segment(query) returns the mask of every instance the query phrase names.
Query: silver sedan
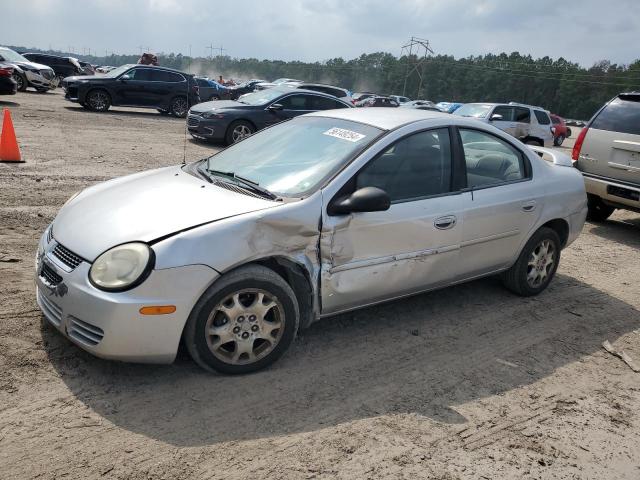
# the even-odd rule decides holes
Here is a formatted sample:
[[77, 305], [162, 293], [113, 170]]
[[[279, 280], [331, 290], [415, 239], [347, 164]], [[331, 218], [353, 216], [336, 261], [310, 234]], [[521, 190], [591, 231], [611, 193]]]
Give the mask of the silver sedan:
[[127, 361], [172, 363], [182, 338], [196, 363], [207, 369], [230, 373], [243, 373], [263, 368], [278, 359], [291, 344], [298, 330], [324, 317], [498, 273], [508, 289], [521, 296], [538, 295], [551, 281], [559, 265], [561, 250], [576, 240], [585, 220], [587, 206], [583, 179], [566, 156], [539, 148], [546, 160], [514, 138], [487, 124], [451, 115], [405, 109], [368, 108], [327, 111], [303, 116], [262, 131], [202, 161], [135, 174], [90, 187], [69, 200], [40, 239], [37, 260], [37, 300], [47, 320], [78, 346], [100, 357]]

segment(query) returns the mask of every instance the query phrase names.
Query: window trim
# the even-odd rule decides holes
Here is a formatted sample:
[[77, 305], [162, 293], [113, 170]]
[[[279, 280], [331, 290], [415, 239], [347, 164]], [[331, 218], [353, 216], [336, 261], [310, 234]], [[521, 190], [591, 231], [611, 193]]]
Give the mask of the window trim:
[[[330, 205], [338, 199], [355, 192], [356, 177], [372, 162], [379, 158], [384, 152], [393, 147], [398, 143], [413, 135], [435, 130], [447, 130], [449, 135], [451, 158], [451, 170], [450, 187], [451, 191], [443, 193], [400, 200], [391, 201], [391, 207], [394, 205], [448, 196], [459, 195], [467, 191], [461, 188], [453, 190], [458, 187], [459, 175], [459, 166], [455, 154], [454, 127], [450, 125], [431, 127], [413, 131], [406, 134], [387, 145], [356, 171], [338, 190], [327, 204]], [[466, 174], [464, 178], [466, 181]]]
[[[482, 129], [473, 127], [461, 127], [455, 126], [456, 134], [458, 140], [459, 148], [458, 153], [461, 157], [462, 165], [464, 173], [463, 177], [465, 188], [461, 191], [470, 192], [525, 182], [533, 180], [533, 169], [527, 154], [511, 142], [492, 133]], [[464, 152], [464, 147], [460, 133], [460, 130], [470, 130], [479, 132], [502, 141], [512, 147], [522, 158], [525, 171], [525, 178], [509, 181], [505, 181], [493, 184], [481, 186], [468, 186], [467, 179], [467, 169], [466, 158]]]

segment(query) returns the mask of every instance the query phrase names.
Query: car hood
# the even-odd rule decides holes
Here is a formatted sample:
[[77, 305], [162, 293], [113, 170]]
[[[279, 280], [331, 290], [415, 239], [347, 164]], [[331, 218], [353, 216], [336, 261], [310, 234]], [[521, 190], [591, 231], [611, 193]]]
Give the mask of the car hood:
[[190, 110], [193, 113], [197, 114], [201, 113], [215, 110], [232, 109], [248, 109], [255, 108], [255, 106], [244, 104], [240, 102], [229, 100], [220, 100], [216, 101], [212, 101], [200, 103], [193, 106]]
[[25, 62], [20, 61], [18, 62], [10, 62], [21, 67], [21, 68], [30, 69], [28, 68], [39, 70], [54, 70], [49, 66], [45, 65], [36, 63], [31, 61]]
[[85, 190], [63, 206], [53, 223], [54, 239], [78, 255], [91, 262], [100, 254], [117, 245], [133, 241], [149, 242], [186, 229], [234, 216], [280, 205], [279, 203], [224, 189], [187, 173], [179, 166], [144, 172], [101, 183]]

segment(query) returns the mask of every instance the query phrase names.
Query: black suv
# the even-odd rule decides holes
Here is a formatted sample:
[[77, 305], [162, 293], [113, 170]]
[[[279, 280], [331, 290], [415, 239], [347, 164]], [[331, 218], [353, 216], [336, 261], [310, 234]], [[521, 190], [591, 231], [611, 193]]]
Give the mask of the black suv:
[[162, 67], [142, 65], [124, 65], [100, 76], [86, 76], [68, 77], [63, 82], [63, 87], [66, 93], [65, 98], [70, 101], [79, 103], [87, 109], [99, 112], [107, 111], [112, 106], [120, 106], [150, 108], [156, 109], [163, 114], [171, 114], [178, 117], [185, 117], [190, 106], [200, 102], [198, 85], [193, 75]]
[[77, 75], [86, 75], [86, 73], [77, 59], [70, 57], [64, 57], [52, 55], [36, 53], [25, 53], [21, 54], [30, 61], [51, 67], [54, 71], [56, 76], [62, 81], [66, 77]]

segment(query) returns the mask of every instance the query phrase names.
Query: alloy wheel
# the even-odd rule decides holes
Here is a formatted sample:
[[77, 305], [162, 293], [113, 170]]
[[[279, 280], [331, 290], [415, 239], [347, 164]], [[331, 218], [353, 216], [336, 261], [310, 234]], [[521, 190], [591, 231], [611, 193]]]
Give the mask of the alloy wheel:
[[269, 354], [277, 345], [283, 335], [285, 318], [284, 309], [277, 297], [267, 291], [259, 289], [244, 289], [227, 296], [224, 300], [217, 304], [208, 317], [205, 327], [205, 332], [207, 344], [212, 354], [218, 359], [228, 364], [235, 365], [244, 365], [254, 363]]
[[107, 108], [109, 100], [107, 94], [101, 91], [95, 91], [88, 97], [88, 102], [92, 109], [99, 111], [105, 110]]
[[549, 278], [553, 270], [555, 259], [555, 248], [553, 243], [551, 240], [545, 239], [540, 242], [532, 251], [529, 257], [527, 268], [527, 282], [531, 288], [538, 288]]
[[246, 138], [252, 134], [251, 130], [248, 126], [244, 125], [237, 125], [234, 129], [232, 135], [233, 142], [235, 143], [242, 140]]
[[20, 91], [24, 89], [24, 84], [25, 82], [23, 77], [19, 74], [16, 74], [15, 73], [14, 78], [17, 84], [17, 89]]
[[172, 113], [176, 116], [181, 117], [185, 116], [188, 110], [188, 107], [186, 99], [182, 98], [178, 98], [174, 100], [172, 107]]

